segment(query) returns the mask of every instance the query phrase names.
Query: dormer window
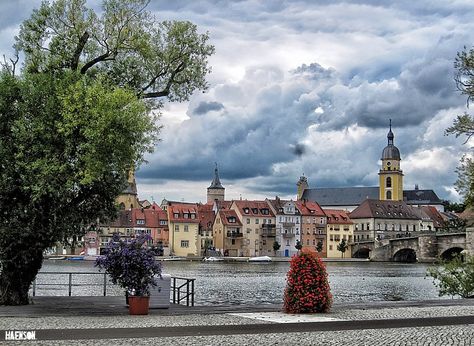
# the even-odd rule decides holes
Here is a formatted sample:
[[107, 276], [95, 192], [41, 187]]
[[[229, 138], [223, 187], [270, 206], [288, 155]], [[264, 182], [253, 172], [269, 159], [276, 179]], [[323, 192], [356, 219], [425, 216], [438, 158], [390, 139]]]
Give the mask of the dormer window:
[[144, 225], [145, 224], [145, 220], [141, 219], [138, 219], [137, 222], [138, 225]]
[[191, 219], [195, 219], [196, 218], [196, 214], [195, 213], [191, 213], [191, 215], [190, 213]]
[[258, 214], [258, 209], [256, 208], [252, 208], [252, 213], [254, 214]]
[[243, 209], [245, 214], [249, 214], [249, 208], [245, 208]]
[[264, 215], [268, 215], [269, 214], [269, 210], [265, 208], [263, 209], [261, 209], [261, 213]]
[[179, 217], [179, 213], [174, 213], [174, 218], [178, 218]]

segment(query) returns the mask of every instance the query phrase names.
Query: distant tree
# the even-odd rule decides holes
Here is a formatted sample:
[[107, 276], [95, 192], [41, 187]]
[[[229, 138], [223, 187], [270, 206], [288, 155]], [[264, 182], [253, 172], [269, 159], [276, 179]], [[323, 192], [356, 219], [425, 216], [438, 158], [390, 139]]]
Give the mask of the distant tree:
[[442, 231], [446, 232], [457, 233], [466, 232], [467, 222], [465, 219], [459, 218], [451, 218], [443, 223], [442, 230]]
[[464, 203], [459, 203], [451, 202], [447, 200], [443, 200], [442, 203], [444, 207], [447, 212], [461, 213], [465, 210], [465, 206], [466, 207]]
[[[474, 49], [467, 50], [464, 46], [464, 50], [458, 53], [455, 62], [455, 80], [457, 88], [462, 94], [467, 96], [468, 107], [474, 96]], [[461, 158], [461, 162], [456, 170], [458, 178], [455, 184], [456, 190], [463, 196], [465, 206], [474, 206], [474, 161], [470, 156], [465, 155]], [[461, 136], [465, 137], [465, 144], [469, 141], [474, 134], [474, 117], [467, 113], [458, 116], [454, 121], [452, 126], [446, 130], [446, 134], [453, 134], [457, 137]]]
[[439, 296], [450, 295], [451, 297], [458, 296], [465, 298], [474, 298], [474, 256], [468, 256], [456, 255], [452, 260], [442, 262], [438, 265], [428, 269], [428, 273], [434, 280], [435, 285], [439, 288]]
[[273, 245], [273, 249], [276, 256], [276, 252], [281, 248], [281, 246], [278, 241], [274, 241]]
[[324, 241], [320, 240], [317, 242], [316, 249], [318, 253], [321, 253], [323, 249], [323, 242]]
[[153, 150], [159, 131], [152, 107], [159, 108], [165, 98], [171, 101], [186, 101], [195, 90], [206, 90], [205, 76], [210, 70], [206, 60], [215, 50], [208, 42], [208, 36], [197, 33], [196, 26], [188, 22], [158, 22], [145, 10], [148, 0], [104, 0], [100, 16], [85, 7], [86, 0], [58, 0], [53, 2], [44, 2], [21, 26], [15, 46], [19, 53], [24, 55], [23, 69], [17, 70], [18, 55], [8, 63], [5, 58], [0, 75], [0, 277], [0, 304], [15, 305], [28, 304], [28, 289], [42, 265], [44, 250], [61, 240], [83, 235], [91, 224], [114, 216], [116, 212], [115, 198], [124, 189], [128, 170], [137, 166], [143, 161], [144, 154]]
[[295, 248], [299, 251], [301, 250], [303, 246], [302, 245], [300, 241], [298, 239], [296, 242]]
[[341, 252], [341, 257], [343, 258], [346, 251], [348, 247], [347, 243], [346, 243], [345, 239], [342, 239], [340, 243], [337, 246], [337, 250]]

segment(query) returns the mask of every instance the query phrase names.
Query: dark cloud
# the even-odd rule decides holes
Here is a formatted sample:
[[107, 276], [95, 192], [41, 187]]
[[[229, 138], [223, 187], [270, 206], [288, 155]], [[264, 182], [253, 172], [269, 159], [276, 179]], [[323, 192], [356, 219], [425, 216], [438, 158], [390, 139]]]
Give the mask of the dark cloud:
[[205, 114], [211, 111], [218, 111], [224, 109], [224, 105], [222, 103], [216, 102], [210, 101], [212, 102], [206, 102], [202, 101], [204, 102], [200, 102], [198, 106], [193, 110], [193, 114], [200, 115]]

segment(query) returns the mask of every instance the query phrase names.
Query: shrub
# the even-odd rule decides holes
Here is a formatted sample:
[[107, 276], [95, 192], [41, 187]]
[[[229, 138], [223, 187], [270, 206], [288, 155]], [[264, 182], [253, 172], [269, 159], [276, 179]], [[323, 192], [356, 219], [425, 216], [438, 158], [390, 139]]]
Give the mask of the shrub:
[[428, 269], [428, 275], [434, 278], [434, 283], [439, 289], [439, 296], [450, 295], [453, 297], [457, 295], [464, 298], [474, 298], [474, 256], [464, 256], [458, 255], [448, 261], [444, 261], [439, 265]]
[[290, 268], [287, 274], [287, 286], [285, 290], [284, 301], [284, 311], [288, 313], [301, 313], [328, 312], [332, 303], [332, 297], [329, 286], [328, 277], [325, 266], [319, 257], [313, 253], [303, 252], [292, 257], [290, 264]]
[[161, 275], [161, 266], [159, 262], [155, 260], [155, 250], [144, 245], [151, 237], [145, 234], [140, 235], [130, 241], [126, 241], [120, 238], [119, 234], [114, 234], [111, 240], [104, 251], [104, 255], [97, 258], [95, 265], [102, 269], [110, 276], [113, 283], [118, 285], [127, 290], [129, 295], [144, 296], [149, 295], [150, 286], [156, 286], [155, 275]]

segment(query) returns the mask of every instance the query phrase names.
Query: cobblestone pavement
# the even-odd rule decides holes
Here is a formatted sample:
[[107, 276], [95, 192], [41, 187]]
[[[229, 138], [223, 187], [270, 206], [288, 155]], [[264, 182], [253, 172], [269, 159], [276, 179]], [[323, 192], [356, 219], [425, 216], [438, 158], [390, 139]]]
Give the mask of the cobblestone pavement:
[[194, 346], [205, 345], [233, 345], [237, 346], [274, 345], [323, 345], [327, 346], [358, 345], [381, 345], [387, 345], [440, 346], [457, 345], [461, 346], [474, 345], [474, 325], [460, 325], [456, 326], [429, 327], [394, 329], [360, 330], [302, 333], [243, 335], [219, 336], [204, 336], [132, 339], [86, 340], [40, 341], [27, 343], [33, 345], [78, 345], [85, 346], [108, 345], [161, 345]]
[[[59, 317], [49, 316], [43, 317], [35, 316], [30, 318], [26, 317], [1, 317], [0, 322], [0, 329], [4, 330], [13, 329], [74, 329], [101, 328], [126, 328], [161, 327], [166, 326], [170, 327], [200, 325], [231, 325], [246, 324], [254, 322], [263, 323], [272, 323], [266, 316], [275, 316], [276, 312], [270, 313], [244, 313], [196, 315], [162, 316], [157, 315], [141, 316], [79, 316]], [[474, 315], [474, 305], [462, 306], [455, 306], [411, 307], [372, 309], [346, 309], [340, 308], [331, 313], [318, 315], [302, 315], [306, 316], [325, 317], [342, 320], [365, 320], [403, 318], [450, 316], [463, 316]], [[294, 321], [298, 321], [296, 314]]]

